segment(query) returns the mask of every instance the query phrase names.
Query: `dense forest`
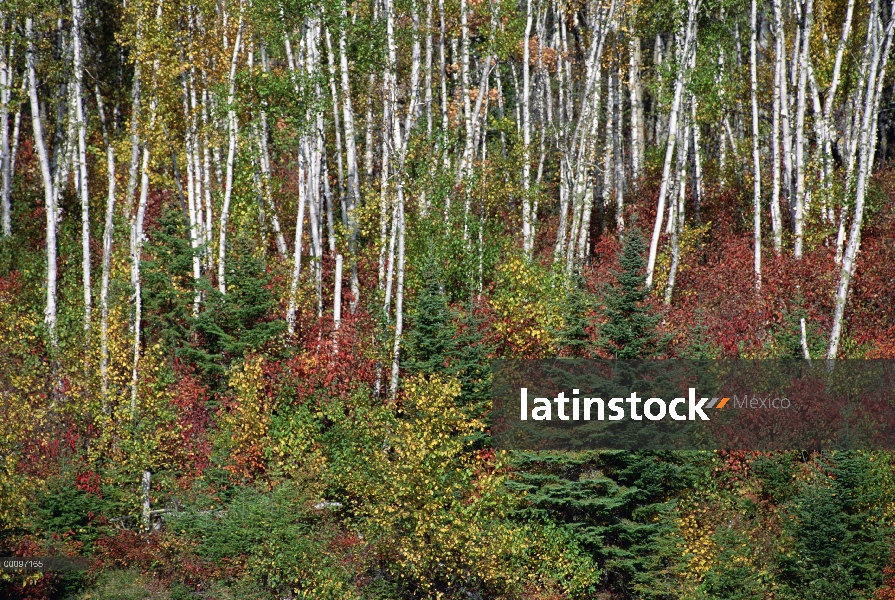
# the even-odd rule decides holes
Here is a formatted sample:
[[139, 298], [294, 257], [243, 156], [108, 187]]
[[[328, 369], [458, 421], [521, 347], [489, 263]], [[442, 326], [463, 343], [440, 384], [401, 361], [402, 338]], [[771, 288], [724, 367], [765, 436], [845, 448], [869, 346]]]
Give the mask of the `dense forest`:
[[895, 599], [895, 455], [885, 452], [531, 452], [494, 450], [490, 442], [491, 360], [502, 358], [895, 359], [895, 148], [894, 1], [863, 0], [1, 0], [0, 13], [0, 556], [88, 557], [87, 571], [0, 574], [0, 597], [14, 599], [672, 599]]

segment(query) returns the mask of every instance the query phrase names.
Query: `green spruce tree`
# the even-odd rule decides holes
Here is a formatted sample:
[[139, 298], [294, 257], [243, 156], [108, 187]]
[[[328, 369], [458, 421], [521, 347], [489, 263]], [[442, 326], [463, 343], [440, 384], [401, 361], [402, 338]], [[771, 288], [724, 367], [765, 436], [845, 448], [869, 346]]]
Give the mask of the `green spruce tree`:
[[586, 289], [584, 278], [577, 272], [569, 281], [562, 307], [563, 317], [563, 326], [554, 333], [559, 357], [588, 358], [593, 354], [594, 343], [588, 330], [590, 323], [590, 315], [593, 308], [593, 304]]
[[408, 373], [421, 373], [426, 375], [445, 374], [449, 369], [450, 358], [455, 354], [458, 341], [456, 337], [457, 329], [453, 322], [453, 315], [436, 273], [428, 268], [425, 282], [417, 297], [415, 307], [411, 314], [411, 328], [405, 339], [405, 358], [403, 366]]
[[183, 348], [180, 353], [198, 365], [203, 372], [217, 382], [233, 361], [241, 359], [249, 352], [257, 351], [286, 328], [284, 321], [278, 317], [277, 301], [271, 289], [271, 279], [263, 257], [257, 256], [251, 243], [244, 238], [237, 238], [233, 244], [227, 264], [227, 294], [222, 294], [215, 288], [209, 286], [205, 288], [206, 300], [197, 317], [191, 319], [193, 343]]
[[649, 292], [646, 288], [645, 262], [643, 255], [646, 245], [641, 233], [637, 230], [633, 230], [626, 236], [620, 259], [620, 270], [614, 274], [615, 283], [607, 289], [603, 299], [605, 306], [605, 321], [601, 328], [600, 342], [602, 347], [608, 354], [617, 359], [655, 358], [662, 353], [667, 342], [666, 338], [658, 334], [656, 328], [662, 316], [654, 312], [649, 305]]

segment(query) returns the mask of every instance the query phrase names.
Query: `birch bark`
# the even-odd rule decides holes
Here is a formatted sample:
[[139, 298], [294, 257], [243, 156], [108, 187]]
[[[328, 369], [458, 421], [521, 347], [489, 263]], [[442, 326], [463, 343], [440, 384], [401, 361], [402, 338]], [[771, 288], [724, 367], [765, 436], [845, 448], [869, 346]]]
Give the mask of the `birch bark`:
[[[10, 144], [9, 113], [12, 90], [13, 86], [15, 47], [14, 41], [10, 40], [8, 44], [0, 43], [0, 236], [9, 237], [12, 233], [11, 209], [12, 167], [12, 157]], [[5, 39], [7, 32], [7, 18], [4, 11], [0, 10], [0, 33]]]
[[781, 142], [780, 138], [781, 114], [786, 101], [782, 95], [782, 91], [786, 84], [784, 66], [784, 55], [785, 51], [783, 35], [782, 12], [782, 0], [774, 0], [775, 38], [775, 70], [773, 102], [772, 142], [773, 177], [771, 207], [771, 220], [775, 253], [779, 254], [782, 249], [782, 222], [780, 210], [781, 176]]
[[226, 294], [226, 237], [233, 183], [234, 161], [238, 134], [235, 107], [235, 80], [237, 63], [242, 42], [244, 18], [244, 5], [240, 2], [240, 11], [236, 36], [233, 47], [228, 80], [227, 115], [228, 133], [228, 146], [224, 193], [220, 217], [218, 257], [218, 288], [221, 294]]
[[530, 71], [530, 42], [532, 23], [532, 0], [526, 0], [526, 27], [523, 42], [522, 87], [522, 103], [521, 107], [523, 144], [522, 153], [522, 185], [523, 189], [522, 208], [523, 253], [530, 258], [533, 248], [533, 239], [530, 188], [530, 173], [531, 165], [530, 146], [531, 142]]
[[751, 7], [750, 67], [751, 99], [752, 127], [753, 173], [753, 232], [754, 258], [753, 265], [755, 277], [755, 286], [757, 290], [761, 290], [762, 278], [761, 218], [761, 172], [759, 140], [759, 114], [757, 90], [757, 6], [758, 0], [752, 0]]
[[675, 146], [684, 88], [690, 64], [689, 56], [693, 48], [696, 29], [696, 19], [701, 0], [688, 0], [688, 17], [684, 26], [683, 45], [675, 83], [675, 90], [669, 117], [668, 134], [662, 179], [657, 206], [657, 212], [650, 245], [647, 267], [646, 286], [651, 289], [653, 281], [659, 239], [662, 231], [662, 222], [664, 215], [670, 180], [671, 164]]
[[50, 160], [45, 141], [42, 115], [38, 96], [36, 70], [36, 52], [34, 42], [33, 19], [27, 16], [25, 22], [26, 44], [26, 63], [33, 135], [44, 189], [44, 206], [46, 218], [46, 298], [44, 320], [53, 351], [58, 347], [56, 294], [57, 282], [57, 211], [55, 187], [50, 167]]
[[860, 156], [856, 187], [854, 214], [847, 244], [843, 258], [841, 272], [836, 294], [833, 321], [827, 355], [827, 359], [836, 359], [841, 339], [843, 318], [860, 242], [866, 192], [874, 162], [877, 139], [876, 128], [878, 121], [880, 104], [895, 26], [895, 1], [889, 7], [889, 19], [885, 29], [884, 40], [880, 15], [879, 0], [872, 0], [868, 27], [875, 29], [872, 58], [866, 84], [859, 137]]
[[632, 180], [635, 190], [639, 187], [643, 174], [645, 147], [643, 101], [643, 86], [641, 78], [642, 57], [641, 44], [641, 37], [633, 36], [629, 42], [629, 88], [631, 107], [631, 154]]
[[77, 147], [75, 156], [76, 192], [81, 205], [82, 276], [84, 308], [84, 330], [89, 331], [91, 323], [92, 303], [90, 243], [89, 197], [88, 180], [86, 133], [87, 127], [84, 106], [83, 81], [83, 61], [82, 38], [83, 20], [81, 0], [72, 0], [72, 52], [73, 56], [72, 95], [74, 106], [75, 125], [77, 133]]
[[103, 140], [106, 150], [107, 176], [108, 176], [106, 209], [105, 213], [103, 239], [102, 269], [100, 295], [100, 367], [101, 393], [103, 401], [103, 412], [108, 414], [108, 364], [109, 360], [108, 345], [109, 287], [111, 276], [111, 260], [114, 226], [114, 216], [116, 184], [114, 146], [111, 139], [104, 108], [101, 94], [97, 83], [95, 90], [97, 106], [102, 128]]
[[796, 130], [796, 181], [795, 192], [794, 255], [796, 259], [802, 258], [803, 250], [804, 223], [807, 195], [805, 184], [805, 120], [807, 105], [807, 79], [810, 58], [810, 41], [813, 25], [813, 0], [805, 0], [805, 6], [803, 30], [801, 38], [801, 46], [799, 60], [799, 73]]
[[343, 103], [342, 105], [346, 153], [348, 188], [347, 213], [346, 217], [349, 236], [348, 240], [351, 269], [351, 295], [350, 310], [353, 315], [358, 305], [360, 292], [359, 285], [357, 259], [357, 238], [358, 234], [357, 211], [360, 201], [359, 183], [354, 115], [352, 104], [346, 40], [345, 23], [347, 19], [347, 11], [345, 1], [342, 5], [342, 22], [339, 33], [340, 72]]

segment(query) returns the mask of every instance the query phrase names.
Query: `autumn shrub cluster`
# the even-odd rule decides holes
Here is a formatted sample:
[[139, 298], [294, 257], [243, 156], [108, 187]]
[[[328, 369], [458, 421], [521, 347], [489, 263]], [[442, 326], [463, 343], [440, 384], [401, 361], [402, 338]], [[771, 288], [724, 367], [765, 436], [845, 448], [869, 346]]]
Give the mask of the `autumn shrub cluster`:
[[[383, 297], [375, 285], [375, 255], [359, 261], [363, 294], [375, 299], [336, 323], [320, 311], [312, 281], [301, 284], [296, 333], [285, 334], [286, 266], [244, 238], [234, 242], [226, 297], [203, 280], [203, 310], [194, 315], [187, 246], [181, 243], [177, 213], [156, 211], [149, 238], [144, 282], [145, 338], [137, 388], [133, 387], [131, 334], [124, 309], [110, 311], [107, 389], [97, 371], [101, 349], [73, 315], [63, 316], [59, 349], [49, 348], [41, 326], [40, 301], [30, 290], [28, 249], [3, 248], [9, 267], [0, 283], [0, 554], [87, 556], [92, 567], [84, 573], [0, 574], [0, 596], [12, 598], [501, 598], [512, 599], [609, 598], [891, 598], [895, 491], [892, 455], [880, 452], [818, 454], [589, 452], [575, 453], [494, 452], [489, 446], [490, 359], [503, 357], [700, 358], [802, 357], [800, 319], [806, 318], [808, 351], [821, 357], [831, 304], [828, 283], [834, 271], [828, 247], [817, 243], [800, 262], [781, 256], [768, 261], [760, 293], [752, 287], [749, 236], [730, 215], [729, 196], [707, 198], [702, 218], [722, 225], [688, 229], [673, 305], [644, 287], [645, 238], [635, 225], [620, 238], [607, 232], [594, 241], [590, 262], [576, 275], [554, 266], [548, 251], [529, 261], [504, 231], [484, 230], [490, 246], [481, 267], [463, 251], [462, 213], [415, 222], [407, 243], [418, 260], [407, 269], [408, 298], [398, 393], [389, 394], [392, 323], [372, 309]], [[889, 229], [869, 230], [852, 296], [846, 347], [849, 357], [892, 357], [894, 321], [885, 299], [893, 267]], [[152, 479], [148, 497], [140, 486], [147, 471]], [[76, 294], [75, 284], [63, 281], [64, 294]], [[658, 277], [669, 267], [660, 255]], [[118, 262], [121, 281], [128, 265]]]

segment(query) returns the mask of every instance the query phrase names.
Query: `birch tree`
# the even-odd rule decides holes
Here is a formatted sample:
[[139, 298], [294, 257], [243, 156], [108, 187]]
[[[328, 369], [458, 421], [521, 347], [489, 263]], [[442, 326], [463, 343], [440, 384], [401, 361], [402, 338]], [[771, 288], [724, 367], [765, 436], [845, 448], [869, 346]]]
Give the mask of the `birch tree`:
[[662, 178], [657, 205], [657, 212], [651, 239], [647, 264], [646, 287], [652, 287], [659, 240], [662, 230], [662, 224], [670, 181], [672, 159], [678, 134], [678, 126], [683, 98], [683, 94], [690, 63], [690, 55], [695, 43], [697, 14], [702, 0], [688, 0], [687, 18], [682, 27], [681, 36], [683, 40], [682, 49], [675, 82], [674, 93], [669, 116], [668, 132]]
[[799, 62], [798, 98], [796, 124], [796, 139], [795, 160], [796, 170], [794, 230], [794, 256], [798, 259], [803, 257], [804, 222], [807, 199], [807, 192], [805, 178], [806, 147], [805, 132], [805, 122], [807, 107], [807, 89], [810, 54], [810, 41], [813, 25], [813, 0], [805, 0]]
[[115, 196], [116, 190], [115, 150], [98, 83], [95, 88], [95, 95], [97, 103], [97, 111], [101, 122], [103, 142], [106, 149], [107, 195], [103, 235], [102, 269], [100, 291], [100, 369], [101, 391], [103, 402], [103, 411], [108, 413], [108, 405], [107, 401], [109, 384], [108, 372], [109, 362], [108, 337], [109, 327], [109, 287], [111, 279], [111, 265], [114, 224]]
[[7, 15], [5, 11], [0, 10], [0, 236], [7, 237], [12, 235], [11, 200], [13, 169], [14, 161], [10, 133], [15, 141], [18, 137], [18, 126], [21, 112], [16, 111], [15, 124], [11, 132], [9, 125], [9, 117], [12, 106], [12, 94], [14, 86], [15, 43], [12, 34], [14, 20]]
[[643, 102], [643, 85], [641, 79], [642, 53], [641, 48], [641, 38], [637, 36], [632, 36], [629, 42], [629, 88], [631, 107], [631, 156], [632, 178], [633, 184], [636, 190], [643, 176], [645, 145], [644, 113]]
[[84, 71], [82, 41], [83, 20], [81, 0], [72, 0], [72, 51], [73, 57], [72, 90], [77, 136], [77, 146], [75, 164], [75, 177], [77, 194], [81, 205], [82, 271], [82, 281], [84, 304], [84, 330], [90, 330], [92, 306], [91, 279], [89, 196], [87, 158], [87, 126], [84, 106], [83, 77]]
[[750, 65], [752, 133], [753, 168], [753, 234], [754, 256], [753, 266], [755, 277], [755, 286], [757, 290], [761, 289], [762, 280], [761, 215], [761, 176], [759, 126], [759, 120], [757, 68], [757, 38], [758, 34], [757, 15], [757, 6], [758, 0], [752, 0], [751, 7]]
[[38, 156], [40, 171], [44, 192], [44, 210], [46, 218], [46, 297], [44, 319], [51, 345], [54, 349], [58, 346], [56, 297], [57, 283], [57, 198], [54, 179], [51, 172], [50, 159], [45, 140], [43, 121], [37, 87], [35, 35], [32, 16], [25, 18], [26, 52], [26, 63], [31, 117], [35, 150]]
[[530, 257], [534, 242], [534, 237], [530, 193], [530, 180], [531, 158], [530, 154], [531, 134], [530, 96], [531, 92], [530, 75], [530, 45], [532, 22], [532, 0], [526, 0], [526, 26], [523, 40], [522, 79], [522, 94], [521, 107], [522, 129], [522, 186], [523, 190], [522, 207], [522, 217], [523, 251]]
[[358, 277], [357, 255], [357, 239], [358, 233], [357, 210], [361, 200], [357, 158], [355, 122], [352, 102], [346, 38], [347, 15], [346, 0], [342, 0], [339, 35], [339, 51], [343, 120], [344, 125], [347, 168], [347, 190], [346, 217], [348, 233], [348, 242], [351, 270], [351, 290], [352, 298], [350, 304], [350, 309], [352, 313], [356, 311], [360, 297], [360, 289]]
[[843, 327], [843, 319], [860, 242], [863, 222], [866, 193], [874, 161], [877, 141], [876, 130], [879, 119], [880, 104], [895, 26], [895, 1], [888, 8], [889, 18], [884, 30], [881, 20], [879, 0], [872, 0], [867, 29], [873, 33], [870, 46], [872, 49], [865, 90], [863, 94], [864, 102], [860, 108], [861, 120], [860, 130], [858, 136], [859, 157], [854, 212], [836, 292], [833, 319], [827, 355], [828, 360], [837, 358]]
[[780, 212], [781, 174], [781, 142], [780, 135], [782, 112], [785, 105], [783, 94], [786, 85], [784, 60], [785, 46], [783, 35], [782, 0], [773, 0], [774, 10], [774, 23], [775, 47], [772, 136], [771, 143], [772, 149], [773, 171], [772, 196], [770, 209], [774, 248], [778, 255], [782, 249], [782, 221]]
[[228, 142], [225, 183], [220, 219], [218, 257], [218, 288], [221, 294], [226, 294], [226, 283], [225, 279], [226, 267], [226, 245], [227, 229], [232, 192], [234, 164], [238, 133], [235, 106], [235, 83], [237, 64], [242, 43], [244, 16], [244, 5], [240, 1], [237, 30], [233, 47], [228, 80], [227, 112]]

